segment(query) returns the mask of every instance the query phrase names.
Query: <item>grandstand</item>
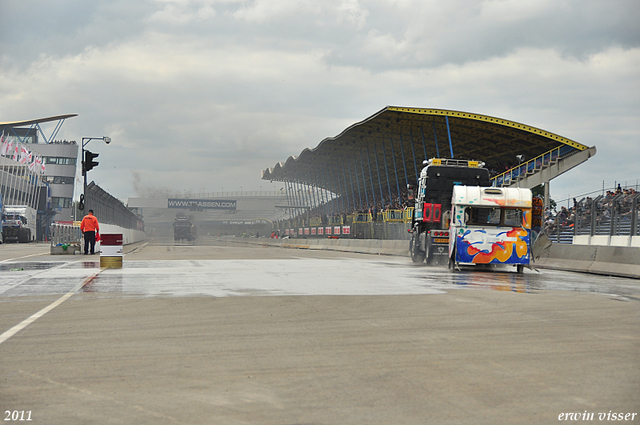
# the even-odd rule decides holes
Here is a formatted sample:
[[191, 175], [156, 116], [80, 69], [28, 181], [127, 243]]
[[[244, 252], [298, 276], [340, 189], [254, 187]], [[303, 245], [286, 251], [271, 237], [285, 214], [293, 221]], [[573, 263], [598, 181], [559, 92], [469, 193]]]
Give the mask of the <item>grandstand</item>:
[[417, 182], [423, 160], [434, 158], [457, 158], [483, 161], [492, 173], [494, 185], [530, 187], [545, 183], [545, 203], [549, 198], [549, 184], [552, 179], [575, 167], [595, 155], [596, 149], [542, 129], [504, 119], [473, 113], [447, 110], [388, 106], [368, 118], [349, 127], [337, 136], [324, 139], [315, 149], [304, 149], [301, 153], [262, 171], [262, 179], [286, 182], [289, 188], [304, 185], [329, 191], [344, 199], [345, 211], [366, 209], [376, 206], [381, 209], [393, 204], [400, 206], [406, 203], [406, 186]]

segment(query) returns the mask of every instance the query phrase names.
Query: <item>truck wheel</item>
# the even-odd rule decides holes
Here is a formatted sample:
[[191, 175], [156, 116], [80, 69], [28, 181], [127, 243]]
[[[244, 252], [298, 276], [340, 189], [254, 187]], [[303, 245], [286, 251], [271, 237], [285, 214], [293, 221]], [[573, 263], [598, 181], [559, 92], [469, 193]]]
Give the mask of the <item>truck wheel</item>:
[[411, 258], [414, 263], [423, 263], [425, 259], [425, 252], [421, 249], [420, 242], [420, 234], [414, 231], [410, 243], [410, 250]]
[[455, 245], [451, 255], [448, 260], [448, 268], [450, 271], [454, 271], [455, 269]]

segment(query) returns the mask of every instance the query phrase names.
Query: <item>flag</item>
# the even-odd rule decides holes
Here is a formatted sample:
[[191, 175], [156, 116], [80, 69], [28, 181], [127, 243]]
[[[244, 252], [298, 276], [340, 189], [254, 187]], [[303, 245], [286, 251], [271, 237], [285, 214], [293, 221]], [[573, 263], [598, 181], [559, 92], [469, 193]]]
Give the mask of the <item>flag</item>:
[[8, 140], [7, 143], [6, 152], [5, 150], [4, 155], [9, 156], [12, 154], [13, 148], [13, 140]]
[[13, 157], [12, 157], [14, 161], [18, 161], [19, 156], [20, 152], [20, 150], [17, 142], [16, 141], [15, 146], [13, 152]]
[[2, 146], [0, 154], [3, 156], [6, 155], [9, 142], [9, 140], [7, 137], [6, 139], [3, 131], [0, 141], [2, 142]]
[[22, 145], [20, 151], [20, 161], [19, 159], [20, 164], [26, 164], [28, 160], [28, 159], [31, 155], [31, 153], [26, 149], [24, 145]]
[[41, 174], [43, 171], [43, 166], [41, 157], [37, 156], [36, 155], [34, 162], [34, 167], [36, 172]]

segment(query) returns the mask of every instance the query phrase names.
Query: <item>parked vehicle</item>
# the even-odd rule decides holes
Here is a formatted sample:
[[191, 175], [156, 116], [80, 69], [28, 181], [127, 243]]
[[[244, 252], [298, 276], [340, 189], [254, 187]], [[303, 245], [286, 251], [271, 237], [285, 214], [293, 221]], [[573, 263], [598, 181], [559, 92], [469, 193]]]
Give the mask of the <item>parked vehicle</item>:
[[35, 209], [25, 205], [5, 205], [2, 209], [2, 238], [4, 243], [13, 242], [27, 243], [36, 240], [36, 221], [37, 213]]

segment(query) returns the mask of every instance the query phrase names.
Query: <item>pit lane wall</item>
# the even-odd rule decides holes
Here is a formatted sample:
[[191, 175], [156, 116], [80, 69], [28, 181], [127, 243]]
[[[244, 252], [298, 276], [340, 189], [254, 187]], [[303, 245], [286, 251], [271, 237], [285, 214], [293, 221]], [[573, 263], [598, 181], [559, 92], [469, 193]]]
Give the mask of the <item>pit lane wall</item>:
[[[554, 244], [546, 251], [531, 265], [535, 268], [582, 272], [640, 279], [640, 247], [597, 246], [561, 244]], [[260, 244], [270, 246], [279, 246], [283, 248], [327, 250], [371, 254], [392, 255], [409, 257], [409, 242], [404, 240], [342, 239], [331, 239], [297, 238], [295, 239], [236, 239], [235, 242]]]
[[[50, 228], [50, 251], [51, 255], [72, 255], [82, 253], [84, 243], [79, 224], [63, 224], [53, 223]], [[144, 240], [147, 238], [145, 233], [137, 230], [124, 228], [118, 225], [106, 224], [100, 224], [100, 234], [123, 234], [123, 245], [130, 244]], [[96, 250], [99, 251], [100, 241], [96, 245]]]

